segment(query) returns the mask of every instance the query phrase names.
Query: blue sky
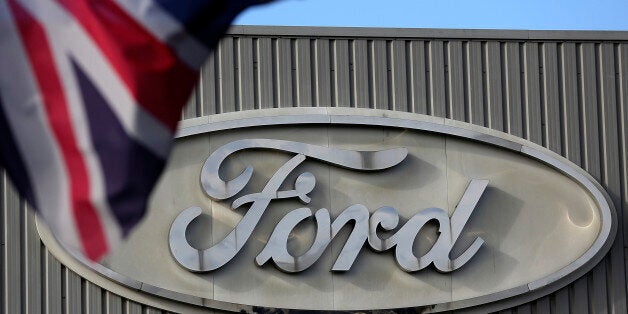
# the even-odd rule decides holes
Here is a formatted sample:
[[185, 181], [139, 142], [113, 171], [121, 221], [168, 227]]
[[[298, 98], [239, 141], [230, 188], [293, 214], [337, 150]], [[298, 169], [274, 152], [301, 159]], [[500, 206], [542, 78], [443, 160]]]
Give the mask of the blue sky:
[[430, 1], [408, 0], [281, 0], [275, 3], [250, 9], [238, 17], [234, 24], [245, 25], [329, 26], [386, 27], [419, 28], [509, 29], [570, 30], [628, 30], [628, 0], [544, 0], [513, 1], [507, 0], [466, 0], [438, 0]]

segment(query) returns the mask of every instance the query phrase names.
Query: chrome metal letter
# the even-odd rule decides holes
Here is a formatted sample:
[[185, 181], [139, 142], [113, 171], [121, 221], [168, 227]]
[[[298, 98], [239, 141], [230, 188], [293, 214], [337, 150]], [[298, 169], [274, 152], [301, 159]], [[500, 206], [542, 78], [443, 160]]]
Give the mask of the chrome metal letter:
[[479, 201], [490, 180], [483, 180], [473, 179], [469, 184], [455, 210], [450, 220], [451, 222], [451, 240], [441, 245], [446, 246], [441, 250], [441, 254], [434, 262], [436, 268], [442, 272], [450, 272], [459, 268], [468, 262], [477, 252], [484, 242], [482, 238], [478, 237], [474, 241], [461, 255], [453, 260], [450, 260], [449, 256], [452, 248], [459, 237], [471, 214]]
[[202, 168], [201, 175], [201, 185], [208, 196], [219, 200], [228, 198], [240, 192], [249, 181], [253, 172], [253, 167], [248, 165], [242, 173], [232, 180], [224, 181], [219, 177], [218, 170], [223, 161], [231, 154], [241, 150], [250, 149], [270, 149], [296, 153], [342, 167], [363, 171], [373, 171], [389, 168], [401, 162], [407, 155], [407, 148], [399, 148], [377, 151], [352, 151], [290, 141], [267, 139], [245, 139], [234, 141], [222, 146], [210, 155]]
[[[174, 228], [180, 218], [183, 221], [191, 220], [187, 214], [183, 216], [187, 211], [182, 212], [173, 224], [170, 233], [170, 244], [171, 252], [177, 261], [183, 266], [192, 271], [200, 272], [214, 270], [224, 265], [234, 257], [245, 244], [264, 213], [271, 200], [276, 199], [279, 188], [286, 178], [299, 164], [305, 160], [305, 156], [299, 154], [292, 158], [278, 170], [268, 182], [262, 192], [246, 196], [243, 200], [239, 199], [234, 202], [241, 204], [252, 202], [251, 206], [240, 222], [236, 226], [223, 240], [211, 247], [201, 251], [197, 251], [197, 258], [198, 262], [190, 263], [184, 261], [189, 261], [191, 257], [184, 255], [180, 255], [184, 252], [190, 253], [188, 249], [181, 251], [174, 249], [180, 246], [190, 245], [185, 238], [185, 228], [181, 229]], [[297, 184], [302, 188], [300, 192], [296, 190], [287, 193], [297, 195], [305, 192], [304, 188], [309, 189], [308, 194], [314, 186], [314, 182]], [[310, 181], [306, 178], [301, 180]]]
[[[369, 211], [364, 205], [356, 204], [347, 207], [332, 223], [329, 211], [323, 208], [314, 213], [317, 229], [314, 242], [307, 252], [300, 256], [292, 256], [288, 251], [287, 241], [291, 231], [302, 221], [312, 216], [311, 210], [305, 207], [291, 211], [277, 224], [267, 244], [255, 259], [258, 266], [272, 260], [279, 269], [288, 272], [300, 272], [312, 266], [319, 258], [331, 241], [346, 224], [353, 220], [355, 224], [348, 239], [332, 267], [332, 271], [346, 271], [350, 269], [366, 240], [374, 251], [383, 251], [395, 248], [395, 258], [400, 267], [409, 272], [421, 270], [433, 263], [438, 271], [450, 272], [466, 264], [477, 252], [484, 242], [479, 236], [459, 257], [450, 260], [450, 253], [488, 184], [488, 180], [474, 180], [470, 182], [453, 214], [450, 218], [445, 210], [438, 208], [427, 208], [417, 213], [394, 234], [385, 239], [378, 237], [378, 228], [388, 231], [394, 230], [400, 224], [397, 209], [390, 207], [381, 207], [369, 218]], [[201, 175], [201, 183], [207, 195], [218, 200], [229, 198], [240, 192], [249, 181], [253, 171], [252, 166], [248, 166], [239, 176], [229, 181], [224, 181], [217, 176], [220, 165], [231, 154], [240, 150], [253, 148], [270, 149], [298, 153], [276, 171], [261, 192], [241, 196], [233, 201], [232, 209], [251, 203], [250, 207], [236, 227], [222, 240], [208, 249], [198, 250], [190, 245], [185, 236], [185, 231], [190, 222], [201, 214], [200, 207], [191, 207], [185, 210], [176, 218], [171, 227], [169, 239], [172, 254], [180, 265], [192, 271], [199, 272], [215, 270], [230, 261], [245, 245], [272, 200], [296, 198], [306, 205], [311, 201], [309, 194], [316, 186], [316, 179], [312, 173], [306, 172], [299, 174], [292, 190], [278, 191], [286, 178], [308, 157], [355, 170], [379, 170], [391, 167], [402, 161], [407, 156], [407, 149], [401, 148], [368, 152], [342, 150], [302, 143], [277, 140], [254, 139], [234, 141], [219, 148], [205, 162]], [[432, 248], [420, 258], [413, 254], [413, 242], [420, 231], [431, 219], [439, 223], [439, 236]]]

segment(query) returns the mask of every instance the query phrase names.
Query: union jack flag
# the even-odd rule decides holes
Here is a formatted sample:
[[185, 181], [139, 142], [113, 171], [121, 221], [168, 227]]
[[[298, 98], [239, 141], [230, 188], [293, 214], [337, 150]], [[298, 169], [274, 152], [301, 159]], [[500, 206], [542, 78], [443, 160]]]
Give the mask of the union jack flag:
[[91, 0], [0, 0], [0, 161], [19, 191], [37, 210], [63, 245], [92, 260], [99, 260], [121, 241], [140, 220], [144, 214], [148, 196], [164, 166], [181, 111], [197, 79], [198, 70], [212, 48], [237, 14], [250, 5], [268, 1], [260, 0]]

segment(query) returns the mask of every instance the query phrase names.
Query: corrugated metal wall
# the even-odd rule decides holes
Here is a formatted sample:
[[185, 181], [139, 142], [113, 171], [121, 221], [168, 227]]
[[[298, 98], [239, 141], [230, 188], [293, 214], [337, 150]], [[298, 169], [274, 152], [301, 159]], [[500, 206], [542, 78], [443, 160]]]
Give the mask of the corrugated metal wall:
[[2, 170], [0, 181], [0, 198], [2, 205], [0, 230], [2, 250], [0, 252], [0, 280], [2, 284], [0, 298], [0, 313], [12, 314], [19, 313], [135, 313], [157, 314], [163, 311], [133, 302], [101, 288], [87, 281], [57, 261], [45, 248], [38, 235], [35, 225], [33, 213], [26, 210], [27, 206], [20, 197]]
[[[619, 230], [613, 247], [604, 260], [585, 276], [555, 293], [507, 311], [513, 313], [627, 313], [626, 276], [628, 241], [623, 232], [628, 226], [628, 157], [626, 152], [628, 119], [628, 32], [539, 32], [515, 31], [413, 30], [235, 27], [202, 70], [201, 81], [195, 97], [182, 115], [187, 118], [244, 110], [285, 107], [360, 107], [419, 113], [460, 120], [513, 134], [549, 148], [584, 168], [606, 188], [618, 210]], [[58, 263], [43, 247], [34, 228], [32, 215], [14, 209], [25, 207], [7, 181], [3, 178], [2, 189], [2, 296], [3, 311], [7, 313], [28, 312], [49, 312], [134, 313], [158, 311], [125, 299], [89, 283]]]

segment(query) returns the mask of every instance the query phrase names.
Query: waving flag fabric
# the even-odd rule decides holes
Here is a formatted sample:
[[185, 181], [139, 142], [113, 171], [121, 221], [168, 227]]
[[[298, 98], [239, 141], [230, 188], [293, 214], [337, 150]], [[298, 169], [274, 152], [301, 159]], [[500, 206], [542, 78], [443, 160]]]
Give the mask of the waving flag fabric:
[[267, 1], [259, 0], [210, 1], [186, 0], [0, 0], [0, 161], [21, 193], [37, 210], [62, 244], [92, 260], [99, 260], [127, 235], [143, 216], [148, 196], [164, 165], [181, 112], [197, 79], [198, 70], [212, 48], [237, 14], [248, 6]]

